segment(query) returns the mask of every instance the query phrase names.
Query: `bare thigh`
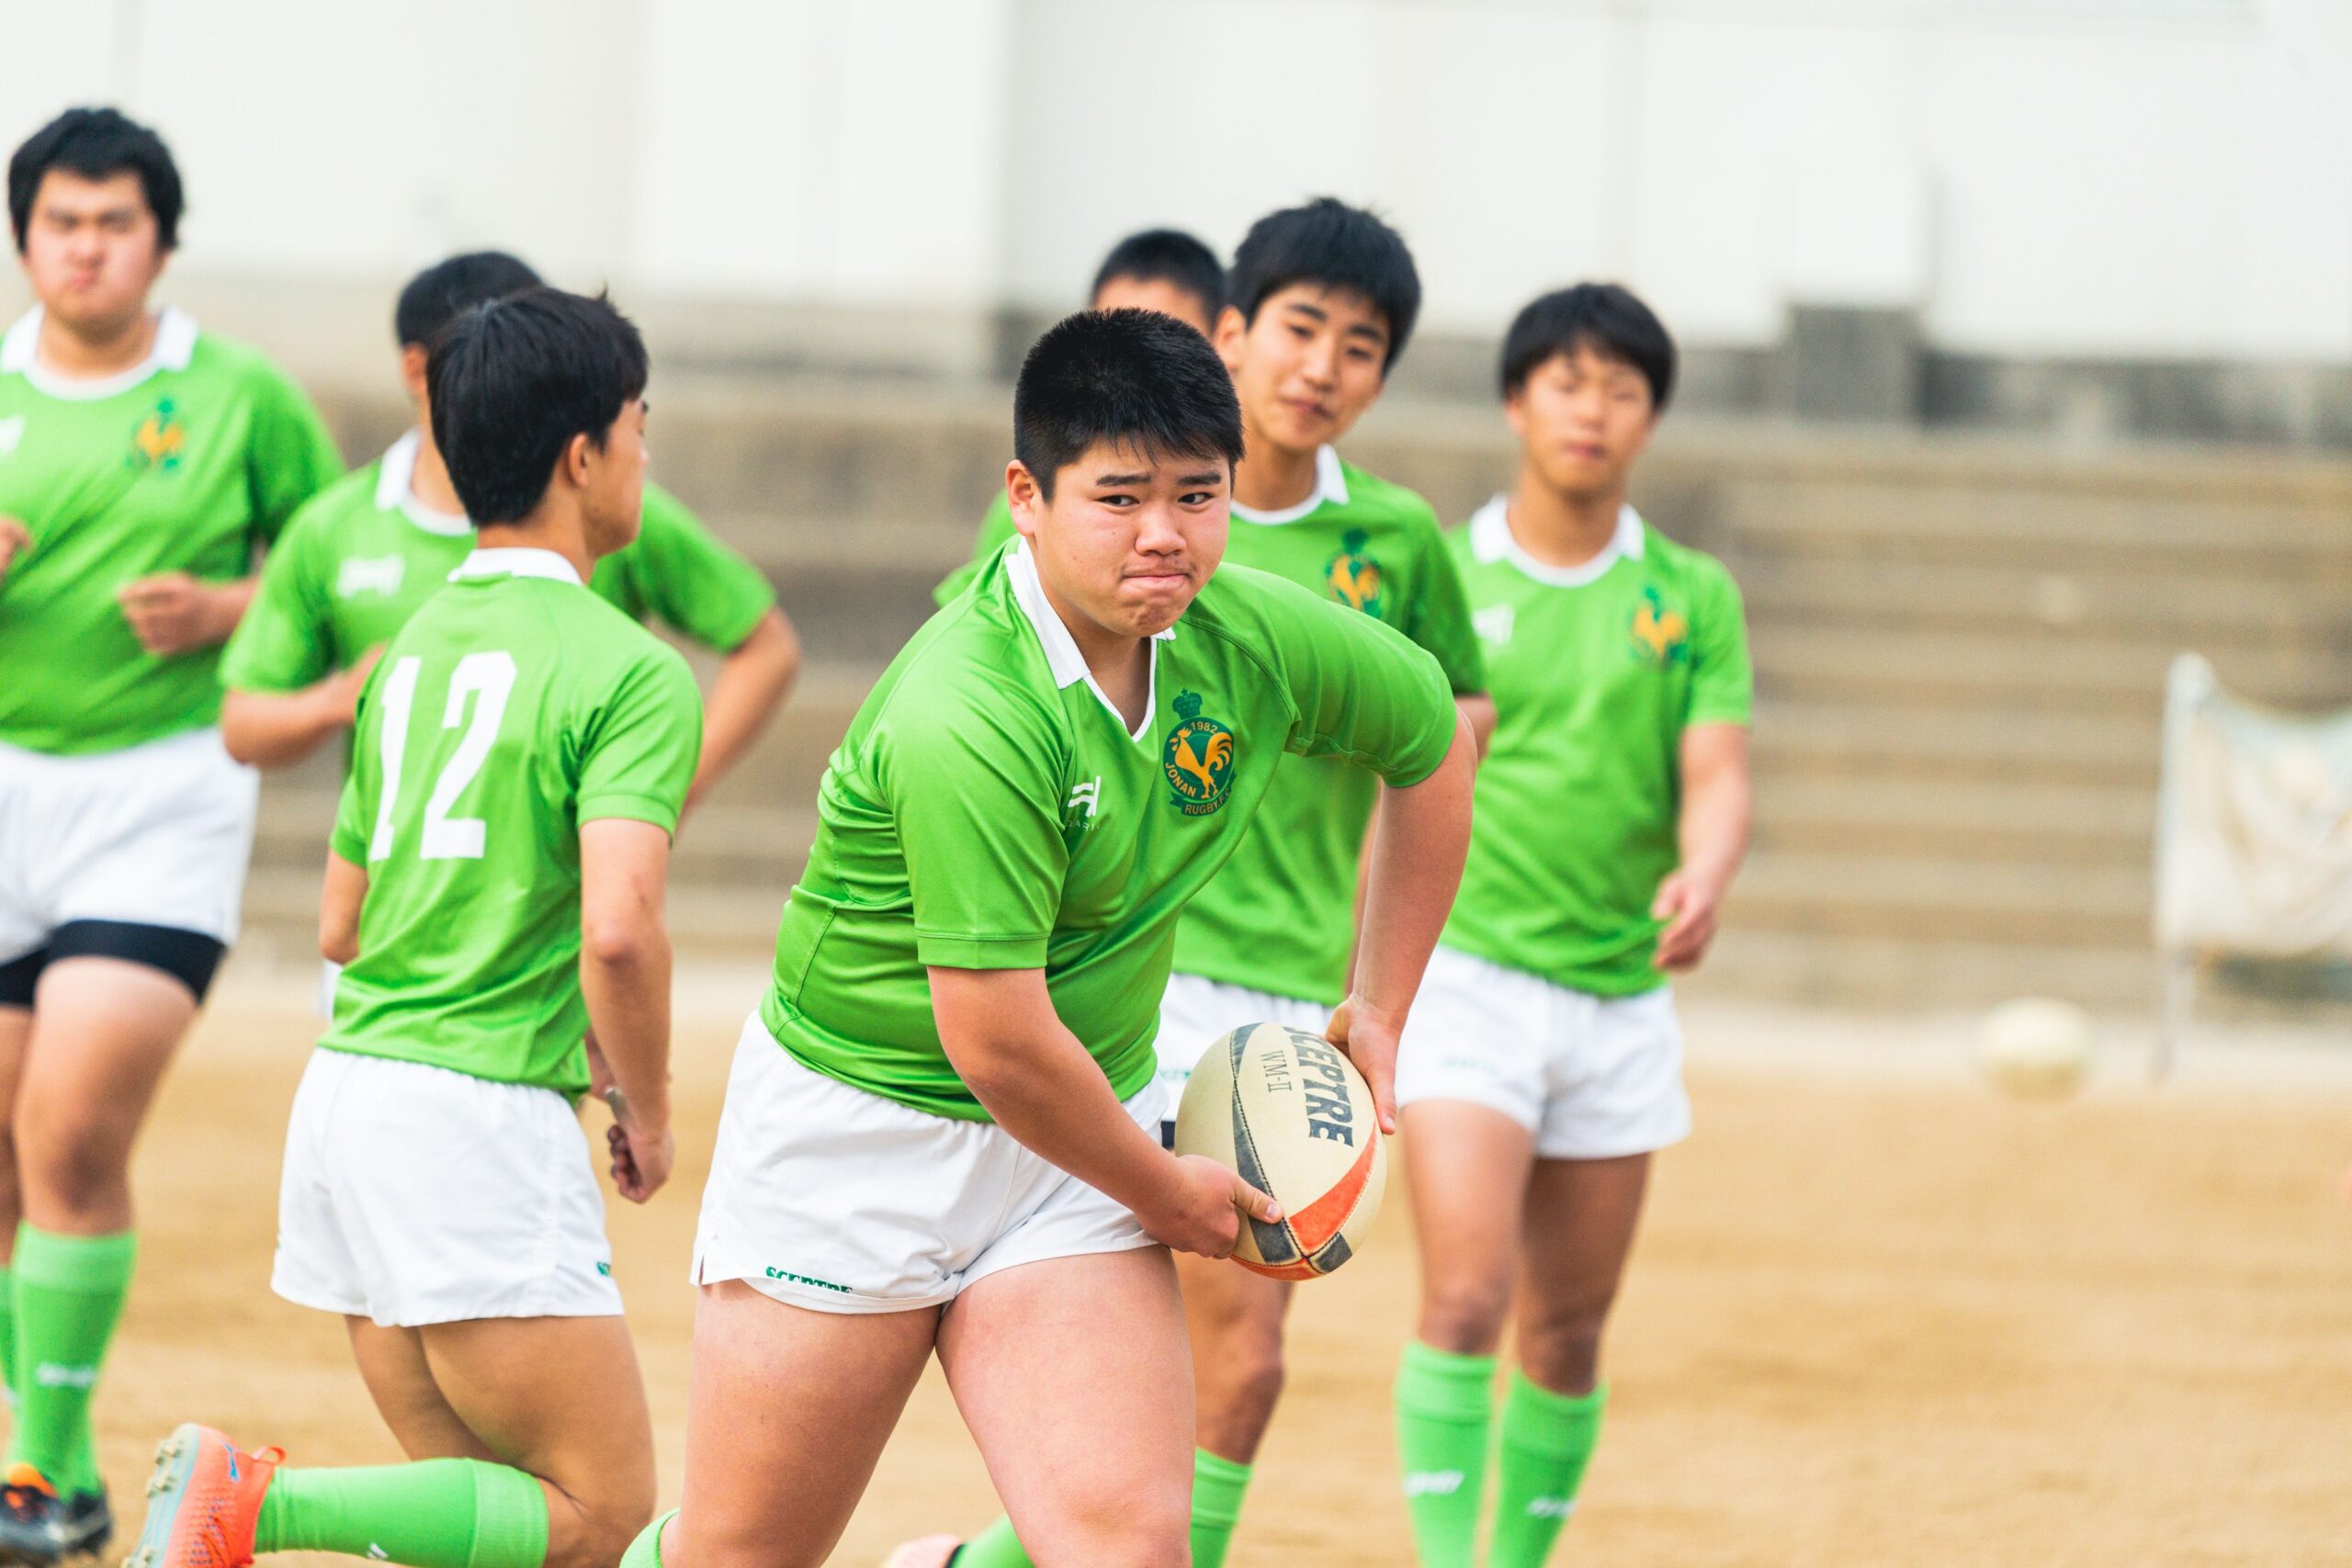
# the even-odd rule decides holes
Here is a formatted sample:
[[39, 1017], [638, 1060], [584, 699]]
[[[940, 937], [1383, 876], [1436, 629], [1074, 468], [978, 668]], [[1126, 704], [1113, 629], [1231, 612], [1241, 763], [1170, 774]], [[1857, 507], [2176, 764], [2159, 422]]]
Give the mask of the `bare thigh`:
[[15, 1113], [30, 1039], [33, 1015], [29, 1008], [0, 1007], [0, 1262], [12, 1258], [17, 1227], [21, 1216], [21, 1191], [17, 1169], [14, 1128]]
[[354, 1322], [352, 1342], [375, 1401], [410, 1458], [461, 1457], [493, 1461], [530, 1473], [541, 1482], [550, 1513], [547, 1568], [610, 1568], [651, 1516], [655, 1488], [652, 1439], [643, 1387], [625, 1319], [617, 1316], [484, 1319], [402, 1330]]
[[107, 957], [80, 956], [51, 963], [40, 976], [15, 1118], [16, 1145], [25, 1218], [42, 1229], [71, 1235], [104, 1235], [128, 1228], [132, 1217], [127, 1173], [132, 1145], [160, 1082], [197, 1011], [196, 999], [183, 984], [151, 966]]
[[930, 1355], [941, 1315], [937, 1307], [883, 1314], [831, 1314], [779, 1303], [739, 1280], [702, 1287], [695, 1320], [682, 1511], [662, 1541], [663, 1568], [820, 1568], [837, 1542]]
[[1522, 1369], [1532, 1381], [1556, 1392], [1577, 1394], [1589, 1392], [1597, 1380], [1599, 1338], [1623, 1278], [1644, 1202], [1652, 1156], [1641, 1154], [1600, 1160], [1538, 1160], [1529, 1184], [1525, 1221], [1525, 1258], [1517, 1342]]
[[1192, 1354], [1199, 1447], [1239, 1465], [1253, 1462], [1272, 1419], [1284, 1380], [1283, 1331], [1295, 1283], [1257, 1275], [1231, 1262], [1186, 1255], [1176, 1259]]
[[1036, 1568], [1182, 1568], [1188, 1562], [1193, 1416], [1183, 1314], [1174, 1269], [1164, 1248], [1148, 1247], [1038, 1261], [991, 1275], [970, 1287], [945, 1312], [937, 1347], [952, 1389], [1019, 1538]]
[[1521, 1221], [1533, 1156], [1532, 1134], [1493, 1109], [1457, 1100], [1428, 1100], [1403, 1107], [1399, 1119], [1421, 1267], [1421, 1301], [1418, 1334], [1430, 1347], [1460, 1354], [1491, 1355], [1500, 1343], [1518, 1267]]

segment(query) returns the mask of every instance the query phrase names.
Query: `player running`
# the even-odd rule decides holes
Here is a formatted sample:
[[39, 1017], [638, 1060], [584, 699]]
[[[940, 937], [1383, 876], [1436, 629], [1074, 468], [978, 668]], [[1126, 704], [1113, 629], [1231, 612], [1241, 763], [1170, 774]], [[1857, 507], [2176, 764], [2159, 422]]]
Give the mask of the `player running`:
[[[1174, 229], [1152, 229], [1129, 235], [1114, 247], [1098, 268], [1090, 295], [1091, 310], [1144, 309], [1170, 315], [1209, 335], [1224, 299], [1224, 271], [1213, 250], [1193, 235]], [[1014, 538], [1016, 531], [1004, 492], [1000, 487], [979, 527], [971, 561], [948, 575], [933, 591], [935, 602], [944, 606], [971, 582], [981, 565]]]
[[698, 1306], [683, 1513], [642, 1536], [626, 1561], [641, 1568], [814, 1568], [835, 1543], [917, 1377], [934, 1349], [1021, 1536], [1042, 1564], [1185, 1563], [1193, 1419], [1172, 1248], [1219, 1258], [1270, 1201], [1213, 1162], [1167, 1153], [1152, 1044], [1181, 912], [1238, 847], [1287, 754], [1354, 756], [1393, 786], [1374, 851], [1361, 961], [1333, 1030], [1387, 1105], [1391, 1046], [1451, 897], [1467, 831], [1472, 744], [1435, 660], [1384, 626], [1257, 571], [1218, 567], [1242, 423], [1230, 380], [1206, 339], [1162, 314], [1134, 310], [1074, 315], [1040, 338], [1019, 377], [1008, 490], [1022, 537], [916, 635], [870, 694], [826, 774], [811, 865], [786, 907], [772, 992], [747, 1024], [729, 1082], [697, 1237]]
[[322, 912], [322, 950], [348, 966], [289, 1119], [273, 1288], [290, 1302], [344, 1314], [362, 1378], [412, 1463], [379, 1468], [284, 1470], [277, 1450], [241, 1451], [214, 1428], [185, 1424], [162, 1445], [134, 1568], [231, 1568], [266, 1551], [322, 1550], [432, 1568], [605, 1568], [651, 1514], [655, 1483], [649, 1413], [610, 1264], [600, 1193], [571, 1107], [591, 1080], [582, 1038], [593, 1022], [617, 1089], [612, 1169], [621, 1194], [641, 1203], [664, 1183], [673, 1163], [667, 1095], [671, 954], [662, 916], [669, 844], [698, 754], [701, 705], [684, 660], [586, 586], [594, 565], [636, 536], [642, 509], [645, 351], [635, 329], [604, 300], [537, 288], [460, 316], [427, 359], [434, 433], [479, 536], [449, 581], [394, 635], [360, 699], [356, 754], [334, 832]]
[[134, 1267], [130, 1155], [157, 1087], [234, 935], [254, 827], [257, 783], [221, 749], [218, 653], [250, 596], [254, 553], [341, 466], [321, 422], [300, 392], [263, 357], [149, 301], [175, 246], [183, 191], [171, 154], [156, 133], [107, 108], [65, 112], [20, 145], [8, 164], [8, 206], [15, 241], [38, 305], [0, 336], [0, 1100], [14, 1107], [0, 1162], [0, 1340], [17, 1414], [0, 1496], [0, 1559], [38, 1563], [103, 1546], [112, 1522], [91, 1438], [90, 1404]]
[[[1476, 734], [1492, 723], [1480, 660], [1459, 581], [1432, 511], [1420, 497], [1342, 461], [1333, 448], [1379, 396], [1413, 328], [1421, 295], [1416, 266], [1401, 236], [1371, 213], [1326, 198], [1261, 218], [1237, 250], [1215, 342], [1236, 384], [1248, 453], [1236, 470], [1226, 561], [1268, 570], [1338, 604], [1391, 625], [1434, 655]], [[1360, 861], [1379, 784], [1374, 773], [1342, 757], [1285, 757], [1238, 851], [1179, 922], [1172, 974], [1162, 1003], [1158, 1051], [1169, 1116], [1202, 1052], [1231, 1028], [1272, 1021], [1319, 1034], [1346, 989]], [[1178, 1259], [1192, 1347], [1198, 1420], [1191, 1548], [1198, 1568], [1222, 1564], [1283, 1381], [1283, 1325], [1295, 1286], [1201, 1258]], [[908, 1543], [891, 1568], [1017, 1568], [1030, 1559], [1002, 1519], [957, 1550], [948, 1536]]]
[[1464, 576], [1500, 718], [1476, 783], [1476, 823], [1464, 879], [1405, 1043], [1398, 1083], [1423, 1275], [1418, 1336], [1407, 1345], [1396, 1393], [1404, 1487], [1422, 1563], [1454, 1568], [1474, 1562], [1498, 1343], [1517, 1283], [1519, 1369], [1502, 1405], [1492, 1568], [1532, 1568], [1544, 1561], [1574, 1505], [1607, 1398], [1597, 1371], [1599, 1339], [1632, 1243], [1653, 1153], [1688, 1134], [1679, 1029], [1666, 975], [1700, 963], [1748, 837], [1750, 672], [1739, 592], [1720, 562], [1658, 534], [1625, 502], [1627, 482], [1673, 390], [1676, 348], [1657, 316], [1622, 287], [1586, 284], [1536, 299], [1511, 324], [1500, 367], [1509, 421], [1523, 445], [1519, 479], [1448, 540]]
[[[457, 255], [421, 272], [401, 293], [394, 319], [401, 376], [418, 422], [375, 463], [330, 487], [295, 516], [267, 560], [256, 595], [222, 660], [223, 735], [232, 756], [265, 768], [294, 762], [350, 726], [357, 694], [377, 653], [470, 551], [475, 538], [433, 434], [425, 371], [428, 346], [451, 320], [473, 306], [541, 284], [534, 270], [510, 254], [483, 252]], [[725, 657], [707, 699], [702, 753], [686, 801], [690, 809], [757, 737], [796, 677], [799, 653], [796, 636], [758, 569], [714, 538], [673, 496], [649, 483], [640, 531], [634, 542], [597, 561], [589, 586], [635, 619], [657, 618]]]

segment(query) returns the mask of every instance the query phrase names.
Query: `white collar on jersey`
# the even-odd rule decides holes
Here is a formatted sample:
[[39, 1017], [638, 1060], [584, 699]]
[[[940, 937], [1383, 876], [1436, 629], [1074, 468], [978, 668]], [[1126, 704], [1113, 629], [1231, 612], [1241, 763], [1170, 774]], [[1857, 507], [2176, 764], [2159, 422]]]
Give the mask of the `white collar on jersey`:
[[469, 520], [463, 513], [449, 513], [429, 507], [414, 495], [412, 483], [422, 434], [413, 428], [400, 437], [381, 457], [374, 502], [379, 511], [399, 511], [420, 528], [440, 536], [456, 537], [469, 536], [473, 530]]
[[[1018, 540], [1006, 560], [1006, 570], [1015, 601], [1038, 636], [1057, 690], [1083, 681], [1125, 728], [1126, 721], [1093, 678], [1069, 629], [1047, 599], [1025, 540]], [[1156, 707], [1157, 648], [1153, 648], [1145, 716], [1129, 739], [1140, 741], [1149, 730]], [[1172, 640], [1176, 634], [1173, 625], [1152, 637], [1153, 644]]]
[[153, 344], [145, 359], [122, 372], [94, 379], [62, 377], [40, 364], [37, 351], [44, 310], [38, 304], [17, 321], [0, 339], [0, 374], [22, 374], [36, 389], [54, 398], [69, 400], [95, 400], [127, 391], [160, 371], [187, 369], [199, 332], [194, 319], [175, 307], [165, 307], [160, 313]]
[[1506, 560], [1534, 581], [1555, 587], [1578, 587], [1598, 581], [1620, 558], [1640, 561], [1645, 552], [1644, 522], [1631, 503], [1622, 504], [1615, 531], [1610, 542], [1590, 559], [1570, 568], [1543, 562], [1526, 552], [1512, 534], [1507, 518], [1508, 498], [1498, 493], [1475, 513], [1468, 525], [1473, 554], [1482, 562]]
[[554, 551], [534, 547], [500, 547], [474, 548], [458, 567], [449, 573], [449, 581], [502, 575], [544, 578], [580, 586], [582, 581], [571, 563]]
[[1318, 448], [1316, 460], [1317, 482], [1315, 490], [1306, 500], [1291, 507], [1271, 510], [1254, 510], [1237, 502], [1231, 502], [1230, 513], [1233, 519], [1262, 525], [1275, 525], [1298, 521], [1327, 502], [1344, 505], [1351, 499], [1339, 456], [1333, 447], [1327, 444]]

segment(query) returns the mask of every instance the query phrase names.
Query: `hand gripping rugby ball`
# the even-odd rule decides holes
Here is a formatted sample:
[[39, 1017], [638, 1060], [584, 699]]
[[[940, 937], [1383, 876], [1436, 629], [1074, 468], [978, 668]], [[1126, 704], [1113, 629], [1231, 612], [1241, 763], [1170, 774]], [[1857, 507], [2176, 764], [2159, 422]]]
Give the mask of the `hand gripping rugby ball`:
[[1175, 1151], [1214, 1158], [1277, 1201], [1283, 1217], [1273, 1224], [1245, 1218], [1234, 1260], [1261, 1275], [1290, 1280], [1330, 1274], [1352, 1256], [1376, 1219], [1385, 1186], [1385, 1155], [1368, 1085], [1342, 1052], [1319, 1036], [1270, 1022], [1238, 1028], [1211, 1045], [1191, 1075], [1176, 1119]]

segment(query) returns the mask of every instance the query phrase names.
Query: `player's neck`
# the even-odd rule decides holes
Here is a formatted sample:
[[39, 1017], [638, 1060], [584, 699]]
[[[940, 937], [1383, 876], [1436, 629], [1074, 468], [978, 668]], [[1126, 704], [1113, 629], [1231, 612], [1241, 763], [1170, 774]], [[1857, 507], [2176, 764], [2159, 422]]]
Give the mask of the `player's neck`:
[[1051, 610], [1060, 620], [1087, 665], [1090, 675], [1132, 731], [1142, 721], [1149, 701], [1150, 662], [1149, 639], [1111, 630], [1091, 620], [1063, 600], [1040, 574], [1040, 584]]
[[420, 421], [418, 444], [409, 482], [410, 491], [418, 502], [430, 511], [455, 517], [465, 515], [465, 506], [458, 496], [428, 420]]
[[583, 584], [591, 576], [595, 559], [587, 544], [583, 519], [573, 511], [544, 505], [517, 523], [481, 525], [476, 531], [476, 549], [519, 548], [547, 550], [568, 561]]
[[1566, 494], [1524, 471], [1508, 502], [1507, 521], [1513, 538], [1528, 555], [1544, 565], [1569, 568], [1582, 565], [1599, 556], [1614, 536], [1625, 498], [1623, 488], [1585, 494]]
[[1245, 417], [1245, 457], [1235, 469], [1233, 500], [1257, 513], [1282, 511], [1300, 505], [1315, 494], [1318, 480], [1318, 449], [1311, 447], [1302, 451], [1280, 447], [1262, 435]]
[[85, 330], [71, 326], [52, 311], [44, 310], [35, 354], [42, 369], [66, 379], [99, 379], [130, 370], [143, 363], [152, 352], [160, 323], [160, 314], [143, 309], [123, 321]]

